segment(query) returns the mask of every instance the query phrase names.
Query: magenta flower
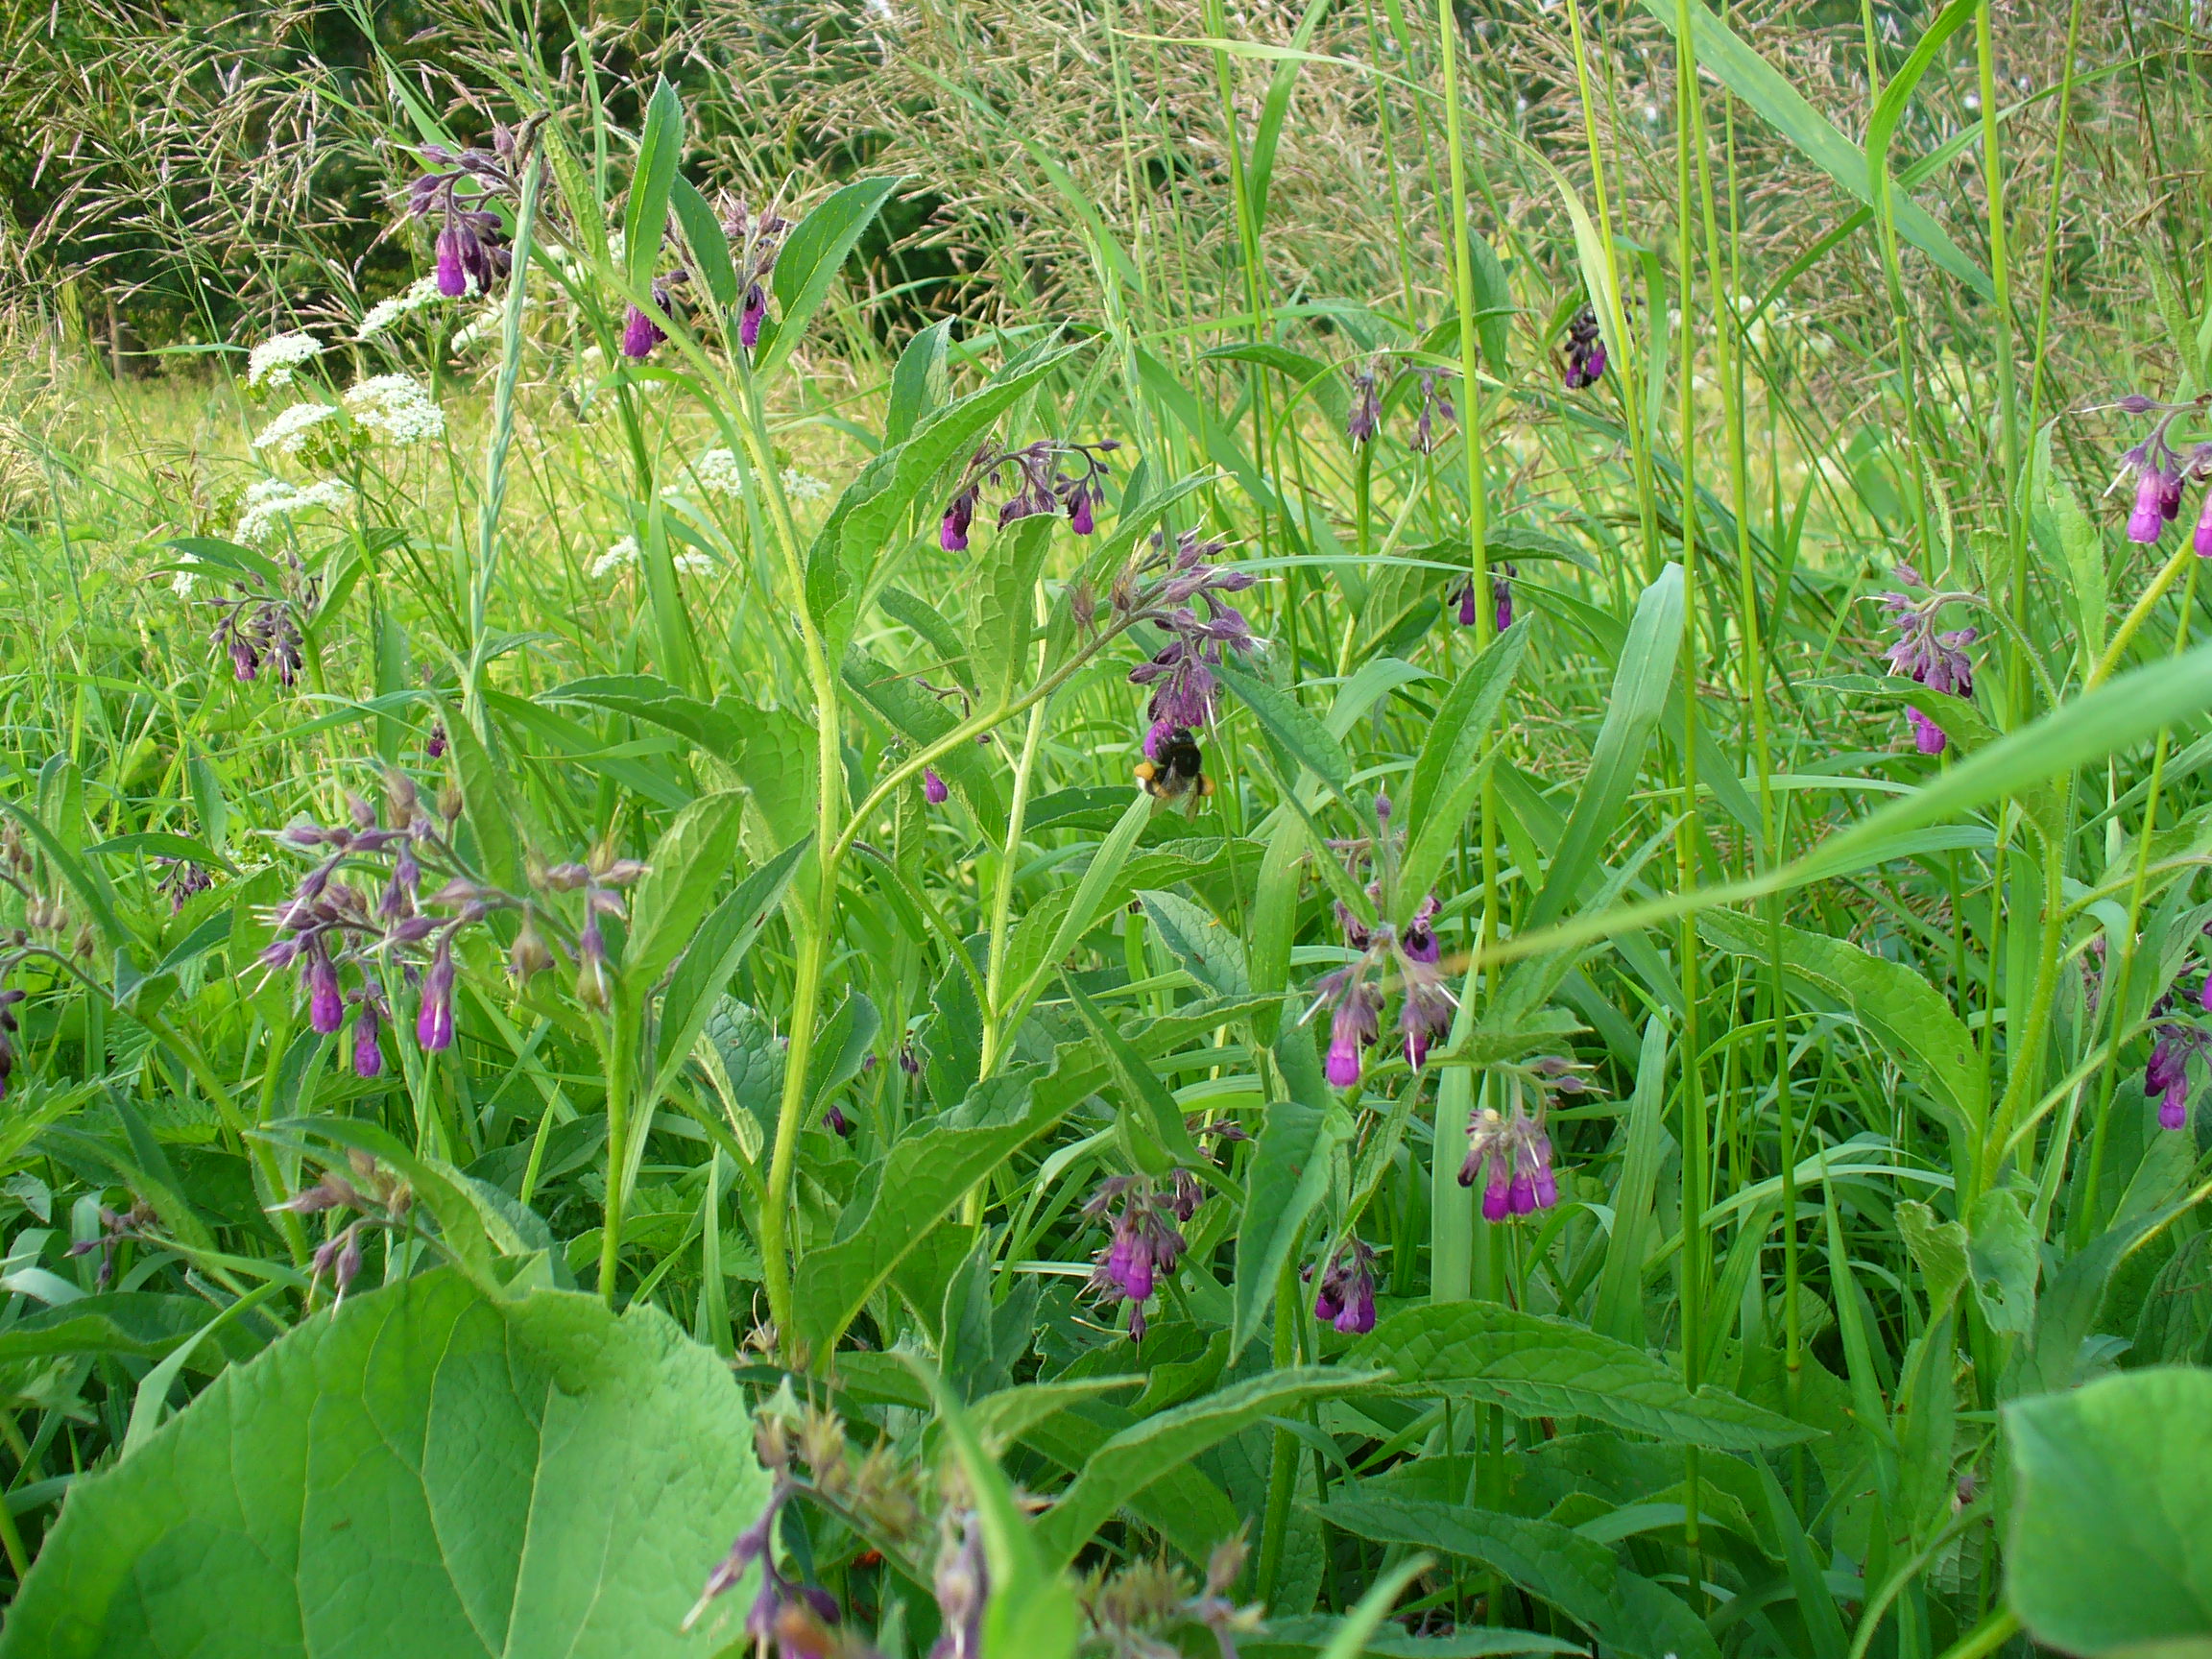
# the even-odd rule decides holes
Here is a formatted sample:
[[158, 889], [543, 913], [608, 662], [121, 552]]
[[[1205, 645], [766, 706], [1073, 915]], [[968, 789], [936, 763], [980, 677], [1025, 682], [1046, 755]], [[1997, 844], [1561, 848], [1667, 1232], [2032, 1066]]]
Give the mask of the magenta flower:
[[441, 936], [430, 967], [423, 980], [417, 1027], [417, 1041], [426, 1051], [440, 1051], [450, 1047], [454, 1037], [453, 997], [455, 973], [449, 932]]
[[379, 1039], [379, 1016], [373, 997], [365, 995], [361, 999], [355, 1016], [354, 1032], [353, 1067], [357, 1077], [371, 1079], [379, 1076], [383, 1069], [383, 1056]]
[[1555, 1205], [1558, 1196], [1550, 1140], [1540, 1122], [1516, 1106], [1509, 1120], [1491, 1108], [1479, 1109], [1469, 1125], [1469, 1150], [1458, 1176], [1461, 1186], [1472, 1186], [1488, 1166], [1481, 1209], [1485, 1221], [1500, 1222], [1511, 1215], [1525, 1215]]
[[1372, 1269], [1374, 1251], [1354, 1237], [1321, 1276], [1314, 1304], [1314, 1318], [1332, 1324], [1339, 1333], [1361, 1335], [1373, 1330], [1376, 1320], [1375, 1285]]
[[924, 774], [924, 790], [926, 802], [932, 805], [943, 805], [949, 798], [949, 789], [944, 780], [931, 768], [926, 768]]

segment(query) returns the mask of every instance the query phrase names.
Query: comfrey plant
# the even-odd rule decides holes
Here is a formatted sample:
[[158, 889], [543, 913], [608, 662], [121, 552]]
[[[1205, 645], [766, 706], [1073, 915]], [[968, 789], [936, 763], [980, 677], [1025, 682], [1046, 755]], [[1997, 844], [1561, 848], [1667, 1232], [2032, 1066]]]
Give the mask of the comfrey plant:
[[[1165, 536], [1154, 535], [1151, 556], [1128, 573], [1132, 582], [1161, 570], [1150, 590], [1150, 606], [1138, 613], [1133, 592], [1128, 600], [1132, 614], [1142, 614], [1168, 634], [1167, 643], [1127, 676], [1131, 685], [1152, 687], [1146, 712], [1145, 757], [1156, 765], [1165, 764], [1177, 740], [1213, 725], [1219, 684], [1214, 673], [1230, 654], [1248, 654], [1258, 644], [1243, 614], [1222, 596], [1248, 589], [1256, 580], [1248, 573], [1219, 567], [1210, 563], [1224, 547], [1186, 531], [1168, 553]], [[1117, 609], [1123, 608], [1122, 585], [1118, 583], [1114, 597]], [[1207, 610], [1202, 613], [1191, 601], [1203, 598]]]
[[[939, 544], [944, 551], [964, 551], [985, 485], [999, 490], [1009, 474], [1017, 486], [1001, 503], [997, 520], [1001, 528], [1021, 518], [1064, 511], [1073, 533], [1087, 537], [1095, 531], [1094, 508], [1102, 498], [1101, 482], [1109, 474], [1105, 457], [1120, 447], [1116, 439], [1088, 444], [1042, 439], [1020, 449], [1002, 450], [987, 445], [975, 452], [941, 519]], [[1062, 471], [1059, 464], [1064, 457], [1073, 461], [1078, 470]]]
[[[2158, 541], [2166, 524], [2178, 518], [2186, 483], [2212, 479], [2212, 443], [2200, 443], [2178, 452], [2170, 442], [2170, 431], [2183, 414], [2201, 411], [2212, 397], [2203, 397], [2182, 403], [2161, 402], [2135, 393], [2111, 405], [2130, 415], [2157, 415], [2156, 422], [2144, 440], [2122, 454], [2120, 469], [2106, 493], [2132, 487], [2132, 507], [2126, 525], [2128, 537], [2140, 544]], [[2193, 548], [2200, 557], [2212, 557], [2212, 493], [2208, 491], [2194, 532]]]
[[[1483, 1219], [1495, 1223], [1551, 1208], [1559, 1197], [1551, 1143], [1545, 1125], [1551, 1094], [1580, 1094], [1588, 1088], [1577, 1066], [1558, 1057], [1545, 1057], [1506, 1074], [1501, 1079], [1513, 1088], [1514, 1101], [1509, 1117], [1486, 1106], [1473, 1112], [1468, 1127], [1468, 1151], [1458, 1175], [1459, 1185], [1472, 1188], [1487, 1167], [1481, 1202]], [[1540, 1104], [1532, 1116], [1520, 1101], [1524, 1090], [1534, 1094]]]
[[[1911, 565], [1900, 562], [1893, 571], [1904, 591], [1888, 591], [1873, 597], [1889, 613], [1887, 619], [1899, 635], [1885, 656], [1889, 671], [1944, 694], [1964, 697], [1972, 692], [1973, 666], [1964, 650], [1979, 637], [1974, 626], [1939, 633], [1935, 620], [1946, 604], [1980, 601], [1975, 593], [1926, 589], [1927, 585]], [[1940, 726], [1913, 706], [1905, 709], [1919, 753], [1932, 756], [1944, 752], [1948, 737]]]
[[276, 591], [258, 572], [235, 571], [230, 592], [199, 602], [214, 609], [217, 620], [208, 637], [219, 657], [228, 657], [238, 683], [255, 682], [264, 666], [274, 669], [282, 686], [292, 688], [306, 661], [305, 628], [310, 625], [320, 602], [321, 583], [304, 569], [296, 554], [289, 553], [276, 567], [284, 582]]
[[[1495, 631], [1502, 633], [1511, 625], [1515, 617], [1511, 583], [1518, 573], [1516, 566], [1509, 562], [1503, 562], [1491, 568], [1489, 583]], [[1450, 594], [1450, 599], [1456, 607], [1456, 620], [1461, 627], [1475, 627], [1480, 619], [1475, 583], [1471, 578]]]
[[[2153, 1041], [2144, 1075], [2145, 1094], [2158, 1101], [2158, 1120], [2162, 1128], [2175, 1132], [2186, 1128], [2189, 1120], [2189, 1066], [2195, 1058], [2212, 1053], [2212, 1029], [2177, 1015], [2178, 994], [2171, 991], [2152, 1009]], [[2212, 972], [2207, 973], [2196, 999], [2203, 1013], [2212, 1016]]]
[[[742, 200], [726, 200], [719, 223], [729, 249], [741, 292], [738, 309], [738, 343], [748, 352], [756, 348], [768, 311], [768, 284], [790, 223], [767, 210], [756, 216]], [[633, 303], [627, 307], [619, 343], [622, 355], [633, 360], [643, 360], [668, 337], [661, 324], [670, 319], [679, 294], [690, 292], [694, 275], [688, 265], [680, 264], [650, 282], [651, 312]]]
[[1376, 1321], [1375, 1282], [1373, 1271], [1374, 1250], [1356, 1238], [1346, 1241], [1320, 1277], [1313, 1307], [1314, 1318], [1347, 1334], [1363, 1334], [1373, 1330]]
[[438, 220], [435, 241], [435, 276], [438, 292], [448, 299], [489, 290], [510, 263], [511, 252], [494, 240], [501, 232], [501, 217], [483, 204], [493, 199], [512, 201], [518, 195], [517, 177], [538, 123], [535, 116], [514, 129], [495, 123], [492, 149], [469, 147], [457, 152], [439, 144], [424, 144], [416, 152], [426, 169], [410, 186], [408, 212], [415, 220]]
[[[1388, 358], [1379, 354], [1362, 364], [1348, 368], [1350, 397], [1345, 421], [1345, 435], [1357, 452], [1372, 443], [1380, 433], [1383, 399], [1395, 377], [1390, 374]], [[1448, 393], [1443, 389], [1444, 370], [1418, 366], [1412, 370], [1420, 401], [1409, 446], [1423, 454], [1431, 454], [1442, 445], [1445, 429], [1456, 425], [1456, 410]]]
[[1597, 312], [1586, 302], [1575, 314], [1569, 324], [1560, 359], [1561, 382], [1567, 390], [1581, 390], [1596, 384], [1602, 376], [1608, 363]]
[[1153, 1298], [1158, 1281], [1173, 1273], [1185, 1248], [1185, 1239], [1176, 1223], [1188, 1223], [1204, 1198], [1204, 1190], [1190, 1172], [1175, 1169], [1165, 1191], [1151, 1178], [1139, 1175], [1112, 1176], [1103, 1181], [1082, 1209], [1094, 1221], [1113, 1215], [1109, 1244], [1097, 1253], [1088, 1288], [1100, 1295], [1105, 1305], [1128, 1304], [1127, 1328], [1132, 1342], [1142, 1342], [1146, 1329], [1145, 1304]]
[[[588, 1007], [603, 1011], [609, 1002], [609, 957], [600, 919], [624, 914], [618, 891], [645, 875], [644, 864], [615, 857], [604, 844], [588, 862], [530, 865], [531, 893], [518, 896], [489, 885], [469, 869], [452, 843], [461, 805], [458, 790], [446, 790], [435, 817], [424, 808], [412, 779], [394, 771], [386, 778], [387, 826], [367, 800], [349, 795], [349, 824], [293, 826], [276, 835], [279, 846], [323, 853], [290, 897], [267, 913], [277, 933], [259, 959], [266, 970], [297, 969], [313, 1030], [336, 1033], [353, 1011], [353, 1070], [364, 1079], [383, 1071], [382, 1027], [393, 1021], [386, 995], [394, 964], [418, 991], [414, 1035], [423, 1051], [438, 1052], [453, 1046], [456, 939], [499, 910], [520, 913], [507, 963], [517, 983], [557, 966], [554, 941], [576, 966], [576, 998]], [[572, 928], [550, 898], [563, 893], [581, 894], [582, 922]]]
[[[1445, 983], [1440, 944], [1431, 926], [1439, 905], [1431, 895], [1423, 897], [1401, 932], [1386, 920], [1365, 921], [1339, 900], [1335, 916], [1353, 961], [1320, 979], [1307, 1021], [1327, 1007], [1331, 1014], [1331, 1035], [1324, 1067], [1329, 1081], [1335, 1088], [1352, 1088], [1361, 1080], [1363, 1052], [1380, 1042], [1382, 1014], [1393, 987], [1400, 991], [1399, 1027], [1408, 1067], [1418, 1070], [1435, 1043], [1449, 1034], [1457, 1002]], [[1380, 866], [1381, 875], [1367, 889], [1370, 899], [1384, 899], [1395, 886], [1395, 855], [1400, 834], [1391, 824], [1393, 806], [1387, 795], [1378, 792], [1374, 805], [1376, 830], [1371, 840], [1344, 845], [1341, 850]]]

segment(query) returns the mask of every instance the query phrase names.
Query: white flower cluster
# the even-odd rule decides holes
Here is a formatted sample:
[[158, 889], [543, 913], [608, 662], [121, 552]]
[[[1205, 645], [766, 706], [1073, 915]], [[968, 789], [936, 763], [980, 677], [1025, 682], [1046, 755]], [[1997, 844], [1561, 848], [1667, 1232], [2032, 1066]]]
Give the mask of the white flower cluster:
[[639, 547], [635, 536], [625, 536], [611, 545], [591, 565], [589, 573], [594, 580], [603, 580], [624, 568], [636, 565], [639, 558]]
[[744, 473], [733, 451], [726, 447], [716, 447], [704, 452], [691, 463], [690, 473], [701, 488], [709, 493], [739, 499], [744, 493]]
[[[625, 536], [611, 545], [590, 566], [589, 574], [595, 580], [607, 580], [626, 568], [635, 566], [640, 562], [640, 550], [635, 536]], [[715, 568], [715, 561], [704, 551], [685, 549], [673, 555], [672, 565], [678, 572], [695, 575], [710, 574]]]
[[794, 468], [785, 469], [781, 476], [784, 492], [793, 501], [805, 502], [819, 499], [829, 494], [830, 487], [827, 482]]
[[359, 424], [400, 448], [445, 436], [445, 421], [443, 411], [421, 382], [407, 373], [391, 373], [361, 381], [347, 391], [344, 399], [347, 410]]
[[290, 384], [297, 367], [319, 356], [325, 348], [316, 338], [302, 331], [276, 336], [254, 347], [249, 357], [249, 381], [252, 386], [282, 387]]
[[441, 301], [444, 298], [433, 274], [418, 279], [399, 295], [387, 298], [377, 302], [364, 315], [354, 337], [358, 341], [368, 341], [384, 331], [402, 317]]
[[286, 518], [317, 508], [341, 509], [351, 499], [351, 489], [341, 480], [327, 479], [301, 488], [277, 478], [260, 480], [249, 488], [234, 537], [241, 542], [253, 543], [267, 540]]
[[311, 431], [339, 413], [334, 406], [321, 403], [296, 403], [281, 411], [252, 442], [252, 447], [258, 449], [275, 448], [285, 454], [299, 454]]

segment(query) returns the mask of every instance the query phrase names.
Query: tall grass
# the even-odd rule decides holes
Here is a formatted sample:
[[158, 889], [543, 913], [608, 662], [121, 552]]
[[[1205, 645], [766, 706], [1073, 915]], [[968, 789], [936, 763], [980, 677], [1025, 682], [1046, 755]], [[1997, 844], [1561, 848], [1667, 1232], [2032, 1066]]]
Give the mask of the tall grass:
[[[2202, 1220], [2207, 664], [2189, 521], [2136, 541], [2110, 475], [2166, 412], [2182, 461], [2201, 436], [2212, 295], [2200, 270], [2199, 40], [2182, 20], [1959, 5], [1902, 13], [1374, 4], [1240, 15], [1215, 0], [995, 12], [899, 0], [846, 16], [740, 8], [582, 28], [457, 9], [372, 43], [340, 13], [148, 36], [127, 15], [9, 25], [15, 108], [59, 131], [44, 221], [12, 229], [25, 270], [0, 418], [6, 540], [8, 984], [24, 990], [9, 1093], [4, 1543], [35, 1649], [77, 1559], [170, 1405], [326, 1325], [342, 1227], [375, 1239], [350, 1294], [447, 1265], [491, 1300], [564, 1291], [665, 1315], [733, 1366], [758, 1417], [812, 1437], [772, 1469], [804, 1494], [766, 1558], [835, 1599], [850, 1640], [912, 1652], [963, 1618], [948, 1564], [988, 1535], [994, 1652], [1115, 1651], [1264, 1606], [1220, 1638], [1262, 1651], [1503, 1651], [1965, 1655], [2207, 1635], [2158, 1618], [2162, 1540], [2136, 1465], [2185, 1483], [2212, 1468], [2201, 1430], [2124, 1402], [2195, 1398], [2212, 1352]], [[459, 960], [453, 1046], [408, 1040], [439, 969], [384, 919], [344, 985], [389, 1007], [388, 1066], [367, 1076], [262, 953], [308, 866], [291, 826], [340, 826], [412, 778]], [[1212, 793], [1154, 803], [1138, 667], [1188, 629], [1154, 590], [1153, 536], [1209, 544], [1260, 647], [1228, 654], [1200, 746]], [[495, 288], [360, 329], [432, 256], [397, 206], [421, 143], [529, 119]], [[1116, 441], [1094, 533], [1062, 503], [1002, 523], [974, 454]], [[418, 377], [444, 422], [421, 444], [332, 414], [295, 449], [252, 442], [284, 411], [392, 372]], [[1486, 1221], [1469, 1133], [1544, 1132], [1559, 1197]], [[739, 344], [746, 236], [713, 227], [717, 184], [790, 218], [761, 346]], [[1181, 1171], [1183, 1256], [1131, 1326], [1109, 1251]], [[208, 633], [236, 604], [301, 629], [298, 674], [241, 677]], [[170, 355], [121, 376], [96, 295], [133, 283]], [[1906, 606], [1972, 662], [1971, 683], [1887, 672]], [[250, 383], [244, 352], [301, 326], [325, 343], [287, 387]], [[344, 485], [325, 505], [252, 523], [272, 479]], [[1374, 966], [1382, 1041], [1361, 1049], [1344, 984]], [[1410, 995], [1434, 995], [1435, 1044], [1408, 1056], [1394, 1022]], [[348, 1168], [374, 1205], [283, 1208]], [[127, 126], [117, 98], [163, 75], [168, 113]], [[1605, 349], [1594, 385], [1562, 380], [1573, 329]], [[969, 547], [939, 519], [967, 485], [985, 491]], [[364, 258], [352, 217], [389, 200], [388, 233]], [[621, 348], [637, 307], [668, 335], [645, 356]], [[1334, 1315], [1370, 1274], [1376, 1328]], [[541, 929], [557, 971], [508, 974]], [[229, 1337], [175, 1350], [220, 1308]]]

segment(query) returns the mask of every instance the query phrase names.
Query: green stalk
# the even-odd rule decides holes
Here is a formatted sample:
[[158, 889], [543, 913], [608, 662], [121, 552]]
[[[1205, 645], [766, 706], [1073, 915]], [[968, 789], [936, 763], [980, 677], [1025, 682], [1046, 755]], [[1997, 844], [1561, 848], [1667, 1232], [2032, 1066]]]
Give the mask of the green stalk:
[[[1677, 122], [1677, 277], [1680, 314], [1679, 421], [1680, 509], [1684, 594], [1682, 659], [1685, 737], [1682, 758], [1682, 819], [1677, 833], [1680, 890], [1686, 893], [1697, 886], [1696, 851], [1702, 839], [1697, 782], [1698, 702], [1698, 641], [1694, 295], [1695, 284], [1693, 209], [1694, 152], [1701, 148], [1702, 124], [1690, 0], [1679, 0], [1676, 39]], [[1710, 1126], [1702, 1089], [1699, 950], [1695, 915], [1686, 913], [1681, 924], [1679, 973], [1684, 1010], [1683, 1094], [1681, 1318], [1684, 1382], [1694, 1391], [1703, 1382], [1705, 1282], [1710, 1247], [1705, 1217], [1709, 1202]], [[1694, 1566], [1700, 1559], [1699, 1474], [1695, 1448], [1685, 1454], [1685, 1539]], [[1694, 1599], [1703, 1602], [1702, 1569], [1693, 1572]], [[1709, 180], [1705, 205], [1711, 213]]]
[[[2020, 435], [2016, 397], [2008, 247], [2005, 215], [2005, 177], [1997, 109], [1990, 0], [1983, 0], [1976, 12], [1976, 45], [1982, 110], [1982, 137], [1991, 271], [2002, 447], [2003, 482], [1998, 507], [2014, 553], [2011, 614], [2016, 629], [2025, 630], [2028, 602], [2029, 558], [2024, 516], [2016, 512], [2020, 469]], [[2015, 722], [2028, 718], [2028, 688], [2024, 676], [2013, 674], [2010, 685]]]
[[[1263, 1605], [1272, 1601], [1279, 1580], [1296, 1479], [1298, 1438], [1288, 1431], [1279, 1428], [1274, 1430], [1267, 1502], [1263, 1522], [1257, 1582], [1257, 1597]], [[1298, 1272], [1304, 1234], [1302, 1230], [1285, 1258], [1276, 1286], [1271, 1357], [1276, 1370], [1286, 1369], [1296, 1362], [1296, 1325], [1303, 1302]]]

